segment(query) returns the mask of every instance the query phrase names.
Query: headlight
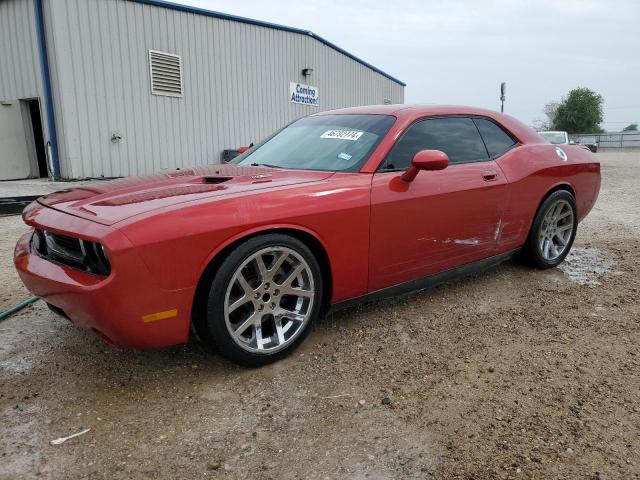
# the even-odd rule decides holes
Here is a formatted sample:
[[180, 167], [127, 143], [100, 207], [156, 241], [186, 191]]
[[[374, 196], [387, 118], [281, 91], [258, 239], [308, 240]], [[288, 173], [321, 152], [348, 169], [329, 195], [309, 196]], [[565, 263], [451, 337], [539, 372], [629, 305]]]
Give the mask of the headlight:
[[111, 270], [110, 264], [106, 250], [100, 243], [76, 238], [52, 233], [47, 231], [36, 229], [32, 238], [31, 245], [32, 251], [42, 257], [67, 266], [99, 275], [106, 276], [110, 274]]

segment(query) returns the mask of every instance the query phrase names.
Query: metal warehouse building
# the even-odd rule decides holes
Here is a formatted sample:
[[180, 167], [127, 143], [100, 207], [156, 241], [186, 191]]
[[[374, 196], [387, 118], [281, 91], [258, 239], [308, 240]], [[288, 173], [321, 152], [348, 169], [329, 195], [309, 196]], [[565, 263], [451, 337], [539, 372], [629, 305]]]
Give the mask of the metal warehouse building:
[[222, 151], [255, 142], [297, 118], [317, 111], [356, 105], [404, 102], [404, 83], [308, 31], [155, 0], [0, 0], [0, 179], [47, 176], [47, 169], [56, 178], [112, 177], [139, 174], [169, 168], [220, 162]]

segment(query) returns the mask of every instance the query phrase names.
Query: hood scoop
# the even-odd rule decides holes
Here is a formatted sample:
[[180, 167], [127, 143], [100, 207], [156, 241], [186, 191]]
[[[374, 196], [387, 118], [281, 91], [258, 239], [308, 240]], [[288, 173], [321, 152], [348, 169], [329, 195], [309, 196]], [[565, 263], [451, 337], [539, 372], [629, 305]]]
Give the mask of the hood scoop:
[[220, 177], [206, 176], [202, 178], [202, 183], [207, 184], [218, 184], [226, 182], [233, 179], [231, 178], [233, 177]]
[[118, 195], [102, 200], [92, 202], [96, 206], [116, 206], [136, 204], [169, 198], [176, 198], [181, 196], [207, 193], [225, 189], [223, 186], [212, 185], [185, 184], [185, 185], [168, 186], [162, 188], [145, 190], [126, 194]]

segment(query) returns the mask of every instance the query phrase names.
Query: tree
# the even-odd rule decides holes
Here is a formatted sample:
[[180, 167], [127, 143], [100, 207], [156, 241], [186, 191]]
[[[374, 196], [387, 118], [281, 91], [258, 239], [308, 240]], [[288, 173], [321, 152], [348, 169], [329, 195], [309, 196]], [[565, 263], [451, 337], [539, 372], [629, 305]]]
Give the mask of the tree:
[[563, 98], [562, 102], [557, 105], [554, 117], [553, 126], [555, 130], [566, 131], [571, 134], [580, 133], [598, 133], [603, 131], [599, 124], [603, 121], [603, 100], [602, 96], [587, 88], [579, 87], [570, 91], [567, 97]]
[[555, 115], [558, 107], [558, 102], [550, 102], [545, 105], [544, 110], [543, 110], [547, 118], [543, 120], [538, 118], [533, 121], [532, 126], [536, 131], [544, 131], [553, 130], [554, 126], [555, 119]]
[[622, 131], [625, 132], [637, 132], [638, 130], [638, 124], [636, 123], [632, 123], [625, 127]]
[[553, 130], [553, 128], [556, 116], [556, 111], [558, 108], [558, 102], [548, 102], [544, 107], [544, 113], [547, 118], [546, 119], [536, 118], [531, 125], [536, 132], [543, 132], [549, 130]]
[[550, 128], [555, 125], [555, 121], [557, 112], [559, 106], [558, 102], [553, 101], [546, 104], [544, 108], [544, 112], [547, 117], [547, 122]]

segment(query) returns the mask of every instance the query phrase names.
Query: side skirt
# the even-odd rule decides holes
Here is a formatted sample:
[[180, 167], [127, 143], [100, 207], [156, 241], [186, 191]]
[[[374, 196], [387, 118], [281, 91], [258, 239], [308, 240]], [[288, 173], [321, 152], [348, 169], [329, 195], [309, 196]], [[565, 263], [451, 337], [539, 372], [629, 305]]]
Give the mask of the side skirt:
[[432, 288], [446, 282], [491, 268], [511, 259], [520, 250], [517, 249], [512, 251], [466, 264], [434, 274], [375, 291], [362, 296], [336, 303], [331, 306], [329, 313], [331, 313], [360, 304], [373, 301], [402, 295]]

